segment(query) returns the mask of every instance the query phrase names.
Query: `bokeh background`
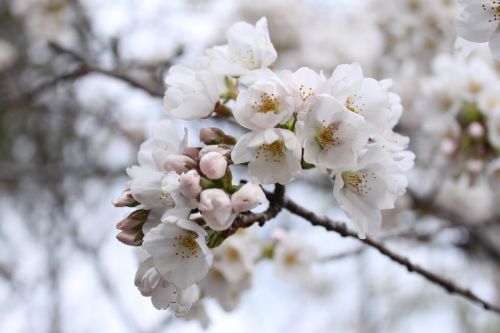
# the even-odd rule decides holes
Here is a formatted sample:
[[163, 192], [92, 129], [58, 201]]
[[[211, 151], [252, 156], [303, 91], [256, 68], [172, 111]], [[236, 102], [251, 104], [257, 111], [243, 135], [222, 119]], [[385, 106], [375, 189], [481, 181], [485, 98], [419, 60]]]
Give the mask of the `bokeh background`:
[[[169, 311], [158, 311], [135, 288], [133, 280], [137, 264], [135, 251], [115, 240], [115, 225], [127, 212], [111, 205], [127, 180], [124, 168], [135, 163], [138, 146], [149, 134], [153, 123], [167, 117], [162, 111], [163, 77], [171, 64], [192, 64], [207, 46], [223, 43], [226, 27], [241, 19], [253, 23], [262, 16], [268, 17], [271, 37], [280, 57], [275, 68], [297, 69], [304, 65], [329, 74], [337, 64], [359, 62], [367, 76], [395, 79], [394, 90], [401, 94], [406, 111], [399, 131], [411, 136], [419, 165], [419, 151], [433, 143], [419, 139], [422, 122], [434, 106], [416, 103], [427, 95], [421, 83], [436, 71], [435, 57], [453, 53], [456, 36], [454, 19], [460, 10], [454, 0], [167, 0], [0, 0], [0, 333], [47, 332], [125, 332], [136, 333], [171, 332], [336, 332], [340, 333], [415, 332], [500, 333], [500, 317], [449, 294], [358, 243], [324, 232], [285, 212], [261, 229], [252, 232], [264, 239], [280, 228], [299, 234], [322, 258], [313, 264], [308, 279], [279, 276], [272, 261], [262, 261], [255, 269], [251, 288], [243, 292], [235, 310], [227, 312], [213, 299], [203, 301], [204, 313], [184, 319], [175, 318]], [[460, 208], [463, 199], [487, 217], [468, 216], [449, 204], [425, 210], [409, 196], [402, 199], [396, 211], [385, 216], [383, 236], [389, 246], [425, 267], [470, 288], [487, 299], [500, 304], [500, 224], [495, 204], [499, 202], [492, 192], [480, 191], [454, 202]], [[312, 172], [289, 187], [288, 195], [318, 213], [346, 221], [335, 205], [329, 183]], [[425, 185], [434, 182], [442, 172], [425, 158], [422, 169], [411, 177], [411, 191], [432, 202]], [[498, 79], [498, 68], [481, 47], [473, 52]], [[208, 124], [178, 122], [194, 131]], [[468, 194], [468, 188], [454, 190], [457, 197]]]

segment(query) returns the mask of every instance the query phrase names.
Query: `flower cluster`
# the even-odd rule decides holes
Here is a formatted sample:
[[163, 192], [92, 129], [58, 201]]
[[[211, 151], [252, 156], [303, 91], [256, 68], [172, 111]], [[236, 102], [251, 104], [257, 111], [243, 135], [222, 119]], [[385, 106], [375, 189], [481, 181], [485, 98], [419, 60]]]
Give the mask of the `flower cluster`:
[[205, 277], [213, 260], [213, 255], [207, 245], [207, 239], [230, 226], [238, 214], [252, 209], [267, 200], [260, 186], [249, 183], [237, 186], [232, 184], [231, 172], [228, 167], [228, 149], [223, 142], [234, 143], [234, 138], [223, 134], [220, 130], [207, 128], [201, 131], [201, 139], [208, 143], [218, 141], [220, 145], [208, 145], [202, 148], [186, 147], [187, 130], [183, 138], [178, 136], [175, 124], [169, 121], [162, 121], [154, 127], [153, 137], [142, 144], [138, 154], [139, 165], [126, 170], [132, 179], [120, 198], [115, 202], [115, 206], [132, 206], [138, 208], [116, 225], [120, 232], [116, 237], [125, 244], [140, 246], [149, 254], [141, 265], [136, 277], [136, 284], [144, 295], [152, 297], [153, 304], [159, 308], [173, 307], [177, 313], [185, 312], [198, 298], [198, 282]]
[[416, 144], [415, 148], [419, 157], [417, 190], [421, 192], [438, 192], [438, 200], [445, 207], [459, 213], [469, 220], [478, 222], [490, 218], [495, 212], [495, 191], [498, 198], [498, 182], [500, 177], [500, 77], [492, 66], [479, 58], [464, 59], [441, 54], [434, 62], [433, 74], [422, 80], [420, 99], [415, 105], [414, 122], [420, 123], [414, 134]]
[[457, 29], [460, 36], [469, 41], [480, 43], [489, 43], [490, 50], [493, 56], [496, 60], [500, 61], [500, 31], [499, 27], [500, 19], [500, 1], [494, 0], [459, 0], [459, 3], [464, 7], [462, 12], [459, 16], [456, 23]]
[[[166, 78], [167, 88], [164, 99], [165, 112], [171, 117], [186, 120], [213, 118], [228, 118], [248, 132], [236, 139], [217, 128], [205, 128], [200, 131], [200, 141], [206, 145], [202, 147], [187, 147], [187, 132], [179, 138], [174, 122], [162, 121], [154, 128], [153, 137], [141, 145], [138, 156], [139, 165], [127, 169], [131, 180], [121, 197], [115, 204], [119, 206], [133, 206], [138, 208], [116, 226], [121, 230], [117, 237], [125, 243], [142, 247], [147, 253], [136, 276], [136, 284], [144, 296], [151, 296], [153, 304], [159, 308], [169, 307], [178, 313], [185, 313], [199, 297], [201, 286], [203, 295], [213, 295], [212, 287], [225, 282], [223, 291], [233, 294], [229, 285], [247, 285], [249, 268], [255, 260], [235, 239], [223, 241], [239, 227], [234, 221], [267, 200], [260, 184], [288, 184], [301, 175], [304, 169], [316, 168], [334, 180], [333, 194], [342, 209], [358, 228], [360, 237], [377, 230], [381, 223], [381, 210], [393, 208], [396, 198], [404, 193], [407, 183], [404, 172], [413, 166], [414, 155], [407, 150], [408, 139], [393, 131], [402, 113], [400, 98], [389, 90], [392, 82], [364, 77], [360, 66], [356, 64], [338, 66], [329, 77], [305, 67], [293, 71], [275, 71], [270, 68], [278, 56], [269, 36], [266, 18], [261, 18], [255, 26], [242, 22], [234, 24], [227, 33], [227, 44], [208, 49], [193, 67], [178, 65], [171, 67]], [[233, 184], [230, 165], [247, 165], [250, 183]], [[288, 250], [277, 256], [290, 263], [291, 257]], [[220, 301], [223, 306], [230, 308], [230, 302]], [[225, 299], [218, 291], [214, 297]]]

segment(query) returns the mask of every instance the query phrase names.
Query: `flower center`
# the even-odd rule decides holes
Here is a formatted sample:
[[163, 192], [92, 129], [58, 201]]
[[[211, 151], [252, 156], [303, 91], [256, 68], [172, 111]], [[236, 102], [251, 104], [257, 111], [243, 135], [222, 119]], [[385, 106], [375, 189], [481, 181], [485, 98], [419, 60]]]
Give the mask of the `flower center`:
[[356, 103], [356, 99], [357, 95], [355, 93], [355, 95], [348, 97], [345, 104], [346, 108], [350, 111], [354, 113], [359, 113], [365, 105], [364, 104], [360, 105]]
[[256, 158], [259, 159], [262, 155], [267, 163], [269, 161], [277, 163], [281, 162], [283, 157], [285, 156], [285, 145], [283, 140], [277, 140], [269, 144], [262, 144], [257, 150], [256, 154]]
[[242, 63], [251, 69], [256, 69], [258, 66], [253, 50], [247, 50], [245, 53], [244, 51], [240, 49], [236, 49], [230, 58], [234, 61]]
[[322, 126], [318, 134], [317, 133], [316, 139], [318, 143], [323, 150], [328, 150], [335, 145], [336, 145], [340, 144], [340, 140], [338, 135], [339, 125], [338, 123], [333, 123], [327, 126]]
[[295, 252], [290, 252], [286, 254], [285, 259], [284, 261], [287, 266], [294, 266], [298, 264], [298, 254], [294, 251]]
[[315, 95], [315, 94], [311, 88], [306, 89], [302, 83], [299, 88], [299, 94], [302, 101], [306, 101], [309, 98]]
[[176, 206], [176, 204], [171, 194], [167, 192], [163, 192], [160, 196], [160, 202], [161, 202], [163, 206], [170, 208], [175, 208]]
[[240, 259], [240, 255], [238, 251], [235, 248], [231, 247], [230, 247], [227, 252], [227, 256], [230, 262], [231, 261], [239, 261]]
[[183, 259], [189, 259], [192, 257], [198, 258], [199, 247], [196, 241], [196, 235], [193, 233], [187, 233], [174, 237], [174, 242], [172, 246], [176, 249], [175, 256], [179, 256]]
[[482, 6], [484, 11], [491, 11], [492, 17], [490, 17], [488, 21], [491, 22], [492, 22], [500, 20], [500, 1], [494, 0], [492, 2], [492, 6], [490, 7], [484, 4]]
[[475, 81], [471, 81], [469, 84], [468, 88], [470, 92], [474, 94], [479, 93], [482, 89], [482, 85], [479, 83]]
[[277, 113], [279, 112], [279, 103], [274, 93], [270, 94], [269, 94], [265, 92], [261, 95], [259, 102], [255, 101], [253, 102], [252, 109], [257, 112], [260, 113], [266, 113], [270, 112]]
[[[367, 177], [368, 176], [366, 172], [351, 172], [347, 171], [342, 173], [342, 178], [345, 184], [357, 192], [360, 193], [368, 194], [368, 192], [372, 190], [372, 188], [368, 186]], [[372, 172], [372, 177], [376, 178], [376, 176]]]

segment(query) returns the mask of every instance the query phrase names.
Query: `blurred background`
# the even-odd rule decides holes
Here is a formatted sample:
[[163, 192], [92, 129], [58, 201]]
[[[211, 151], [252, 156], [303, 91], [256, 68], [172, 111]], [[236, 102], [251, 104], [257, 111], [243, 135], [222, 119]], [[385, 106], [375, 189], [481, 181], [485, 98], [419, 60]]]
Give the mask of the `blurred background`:
[[[276, 68], [296, 69], [305, 65], [329, 75], [337, 64], [360, 62], [366, 76], [394, 79], [393, 89], [402, 96], [405, 110], [399, 131], [411, 137], [418, 164], [410, 176], [410, 191], [384, 219], [383, 238], [387, 245], [427, 268], [466, 286], [496, 304], [500, 304], [499, 150], [491, 141], [493, 130], [484, 120], [464, 119], [464, 105], [480, 105], [497, 113], [499, 109], [477, 97], [487, 87], [500, 87], [498, 65], [493, 64], [487, 49], [460, 44], [460, 51], [454, 51], [456, 36], [454, 21], [460, 10], [454, 0], [208, 0], [0, 0], [0, 332], [124, 332], [137, 333], [170, 332], [336, 332], [340, 333], [415, 332], [500, 333], [500, 317], [444, 291], [359, 244], [328, 233], [284, 212], [272, 223], [252, 231], [262, 241], [274, 234], [278, 227], [301, 236], [306, 245], [319, 253], [307, 277], [279, 274], [273, 261], [261, 261], [255, 268], [250, 287], [242, 293], [236, 306], [228, 312], [215, 299], [205, 299], [188, 318], [177, 319], [168, 311], [158, 311], [136, 290], [133, 281], [137, 263], [135, 251], [115, 240], [115, 225], [127, 212], [111, 205], [127, 180], [124, 168], [135, 163], [138, 146], [149, 134], [153, 123], [166, 117], [162, 112], [163, 77], [171, 64], [192, 64], [207, 46], [224, 43], [226, 27], [241, 19], [253, 23], [263, 16], [268, 18], [271, 37], [279, 55]], [[330, 184], [314, 173], [288, 187], [288, 195], [318, 213], [346, 222], [334, 203]], [[178, 123], [195, 131], [206, 123]], [[483, 132], [467, 131], [473, 122], [482, 126]], [[491, 100], [498, 101], [500, 94], [490, 93]]]

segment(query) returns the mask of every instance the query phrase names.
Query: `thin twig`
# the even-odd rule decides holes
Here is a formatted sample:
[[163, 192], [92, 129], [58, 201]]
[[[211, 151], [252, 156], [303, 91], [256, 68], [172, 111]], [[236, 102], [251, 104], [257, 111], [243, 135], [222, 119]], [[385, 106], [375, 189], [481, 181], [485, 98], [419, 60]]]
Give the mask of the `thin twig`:
[[364, 252], [367, 248], [364, 246], [359, 246], [359, 247], [352, 249], [347, 250], [339, 253], [326, 256], [319, 259], [320, 262], [327, 262], [336, 261], [355, 256], [359, 255]]

